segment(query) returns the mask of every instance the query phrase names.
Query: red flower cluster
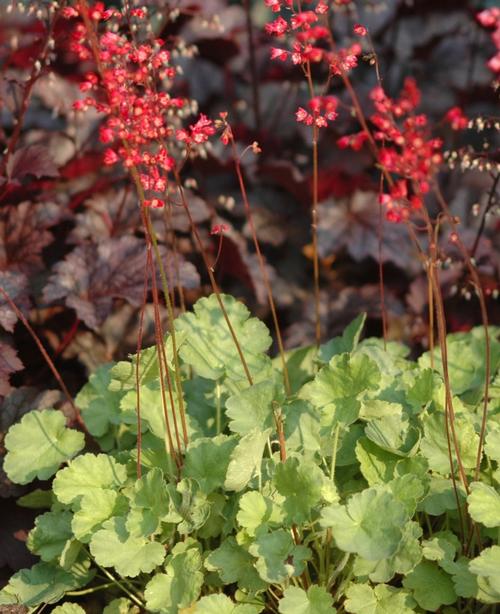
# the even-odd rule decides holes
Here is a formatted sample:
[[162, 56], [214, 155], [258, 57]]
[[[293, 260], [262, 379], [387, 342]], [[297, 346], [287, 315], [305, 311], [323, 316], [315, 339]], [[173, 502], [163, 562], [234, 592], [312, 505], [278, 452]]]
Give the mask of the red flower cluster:
[[464, 115], [463, 111], [458, 106], [454, 106], [446, 114], [444, 119], [450, 124], [453, 130], [463, 130], [467, 128], [469, 122], [468, 118]]
[[305, 108], [299, 107], [296, 113], [296, 117], [297, 121], [309, 125], [315, 124], [318, 128], [327, 127], [328, 121], [332, 121], [336, 119], [337, 115], [336, 109], [338, 105], [338, 99], [332, 96], [317, 96], [308, 101], [308, 106], [311, 112], [308, 112]]
[[481, 25], [487, 28], [492, 28], [493, 30], [491, 37], [494, 44], [498, 52], [488, 61], [488, 67], [495, 73], [500, 73], [500, 8], [495, 7], [490, 9], [486, 9], [477, 14], [477, 19]]
[[[420, 102], [420, 92], [413, 78], [406, 78], [399, 100], [393, 100], [387, 96], [380, 86], [375, 87], [370, 95], [377, 112], [371, 116], [371, 121], [375, 126], [374, 138], [381, 142], [378, 161], [388, 172], [401, 177], [392, 187], [389, 195], [382, 195], [382, 202], [386, 205], [388, 217], [394, 221], [400, 221], [409, 216], [411, 210], [422, 207], [422, 196], [429, 191], [431, 179], [443, 159], [441, 139], [429, 138], [427, 127], [427, 118], [424, 114], [416, 115], [413, 113]], [[410, 184], [413, 195], [409, 198]]]
[[[185, 99], [172, 96], [159, 88], [162, 84], [176, 75], [176, 69], [171, 64], [171, 53], [164, 48], [164, 40], [158, 39], [144, 43], [133, 42], [123, 35], [110, 28], [98, 35], [98, 73], [88, 73], [80, 86], [81, 91], [94, 93], [75, 103], [74, 108], [81, 111], [91, 107], [108, 116], [100, 129], [100, 141], [109, 145], [104, 154], [104, 163], [110, 165], [122, 161], [125, 167], [135, 167], [138, 171], [142, 186], [147, 194], [144, 204], [154, 208], [163, 207], [169, 172], [175, 167], [175, 159], [170, 152], [173, 140], [188, 148], [205, 143], [215, 131], [211, 120], [203, 115], [187, 130], [173, 128], [174, 119], [188, 105]], [[83, 61], [94, 57], [89, 45], [89, 34], [83, 22], [77, 24], [73, 30], [71, 48]], [[113, 18], [114, 23], [125, 17], [116, 9], [104, 10], [102, 3], [97, 3], [89, 8], [89, 17], [96, 23]], [[131, 16], [138, 21], [146, 16], [146, 9], [135, 8]], [[78, 10], [68, 7], [63, 13], [68, 18], [79, 17]]]
[[[341, 49], [334, 52], [320, 46], [321, 42], [329, 39], [330, 33], [326, 24], [322, 25], [318, 23], [321, 16], [328, 12], [330, 6], [323, 0], [316, 1], [312, 0], [304, 4], [311, 5], [308, 10], [294, 10], [293, 2], [286, 0], [264, 0], [265, 4], [276, 13], [289, 12], [287, 20], [281, 14], [273, 21], [265, 25], [265, 29], [268, 34], [278, 37], [283, 37], [287, 34], [292, 34], [293, 40], [290, 51], [282, 48], [271, 47], [271, 59], [278, 59], [284, 61], [290, 58], [294, 64], [300, 64], [326, 62], [333, 74], [342, 75], [357, 65], [358, 58], [362, 50], [360, 45], [356, 43], [345, 49]], [[355, 28], [355, 33], [361, 36], [366, 35], [366, 29], [358, 24]]]

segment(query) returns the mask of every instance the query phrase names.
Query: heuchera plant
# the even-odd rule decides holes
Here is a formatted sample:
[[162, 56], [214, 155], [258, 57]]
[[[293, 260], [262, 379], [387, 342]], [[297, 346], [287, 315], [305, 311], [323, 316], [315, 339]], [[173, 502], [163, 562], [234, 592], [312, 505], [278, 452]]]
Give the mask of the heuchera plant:
[[[70, 402], [78, 429], [68, 428], [63, 413], [44, 406], [28, 413], [6, 434], [4, 471], [14, 485], [51, 480], [51, 488], [38, 488], [18, 500], [23, 507], [49, 510], [38, 516], [26, 544], [41, 561], [15, 574], [0, 593], [0, 606], [22, 605], [33, 612], [65, 600], [53, 610], [59, 614], [84, 612], [77, 599], [103, 591], [105, 614], [151, 612], [319, 614], [342, 611], [363, 614], [440, 612], [493, 612], [500, 601], [500, 331], [489, 325], [486, 298], [474, 257], [482, 227], [471, 250], [464, 242], [441, 188], [439, 173], [447, 156], [438, 130], [464, 131], [471, 124], [459, 105], [448, 109], [437, 127], [419, 110], [422, 95], [415, 79], [407, 77], [397, 97], [386, 92], [368, 27], [355, 22], [348, 46], [338, 46], [330, 21], [334, 9], [350, 2], [263, 0], [273, 14], [264, 31], [281, 41], [270, 49], [271, 59], [296, 66], [304, 78], [307, 100], [295, 109], [296, 123], [310, 135], [312, 164], [310, 209], [314, 292], [315, 345], [285, 352], [269, 271], [260, 247], [242, 165], [245, 155], [262, 153], [257, 140], [240, 149], [226, 110], [213, 117], [198, 112], [196, 101], [173, 93], [176, 68], [171, 45], [153, 33], [147, 9], [125, 4], [123, 10], [81, 0], [52, 10], [67, 20], [68, 48], [88, 70], [78, 86], [82, 95], [72, 106], [78, 114], [97, 113], [104, 165], [124, 169], [135, 190], [144, 242], [138, 236], [122, 237], [123, 249], [134, 254], [134, 268], [143, 272], [143, 290], [126, 293], [117, 282], [118, 271], [132, 262], [113, 253], [111, 241], [99, 245], [97, 262], [112, 269], [113, 292], [104, 291], [106, 280], [87, 287], [98, 295], [90, 308], [87, 288], [67, 302], [94, 331], [117, 295], [142, 305], [136, 355], [97, 368], [74, 401], [40, 340], [2, 282], [0, 291], [12, 322], [19, 318], [35, 340]], [[357, 131], [339, 137], [337, 145], [371, 157], [378, 186], [380, 293], [384, 338], [360, 340], [365, 318], [359, 315], [340, 336], [323, 344], [320, 296], [320, 139], [346, 111], [358, 122]], [[278, 346], [278, 357], [270, 358], [271, 332], [239, 301], [221, 293], [215, 274], [228, 224], [215, 222], [210, 233], [219, 246], [211, 259], [196, 224], [183, 175], [184, 166], [205, 155], [217, 134], [235, 174]], [[404, 345], [387, 340], [381, 232], [385, 221], [404, 225], [427, 278], [429, 350], [413, 361]], [[444, 258], [437, 239], [444, 226], [463, 263], [468, 282], [477, 294], [483, 327], [448, 336], [440, 271]], [[214, 293], [187, 310], [172, 225], [173, 207], [181, 208]], [[17, 166], [25, 164], [36, 177], [58, 173], [39, 161], [36, 150], [15, 150], [21, 129], [16, 126], [3, 163], [8, 195]], [[67, 297], [71, 263], [95, 258], [90, 244], [73, 251], [44, 289], [48, 301]], [[365, 58], [375, 69], [378, 84], [370, 89], [368, 113], [351, 82], [351, 74]], [[144, 314], [148, 293], [152, 295], [155, 345], [142, 350]], [[494, 9], [478, 13], [480, 25], [494, 29], [492, 39], [498, 47], [499, 13]], [[337, 80], [350, 102], [331, 93]], [[487, 65], [498, 73], [497, 55]], [[164, 247], [173, 233], [173, 252]], [[491, 209], [497, 176], [486, 209]], [[174, 317], [178, 298], [181, 315]]]
[[[15, 574], [0, 594], [0, 604], [23, 604], [35, 612], [40, 605], [66, 600], [55, 612], [84, 612], [74, 599], [95, 591], [106, 591], [108, 602], [103, 612], [235, 612], [325, 613], [494, 611], [500, 600], [500, 372], [499, 330], [492, 330], [490, 414], [479, 476], [473, 477], [478, 447], [484, 376], [484, 331], [480, 328], [448, 336], [448, 359], [455, 411], [456, 451], [470, 481], [467, 492], [460, 484], [458, 463], [450, 472], [449, 447], [445, 433], [446, 389], [440, 369], [432, 367], [429, 352], [414, 362], [403, 345], [372, 338], [360, 341], [364, 319], [361, 315], [338, 337], [316, 349], [312, 347], [289, 352], [287, 359], [293, 393], [287, 397], [278, 362], [267, 355], [271, 339], [267, 327], [230, 296], [222, 296], [255, 382], [250, 386], [216, 297], [212, 295], [175, 320], [188, 434], [180, 465], [168, 439], [157, 348], [149, 348], [125, 361], [99, 367], [76, 397], [88, 435], [66, 427], [63, 414], [51, 409], [30, 412], [7, 433], [5, 469], [11, 480], [20, 484], [53, 478], [52, 489], [40, 488], [21, 498], [20, 505], [48, 510], [39, 515], [27, 543], [40, 562]], [[178, 408], [176, 396], [167, 408], [172, 420]], [[165, 338], [166, 355], [172, 356], [172, 337]], [[142, 401], [137, 421], [137, 391]]]

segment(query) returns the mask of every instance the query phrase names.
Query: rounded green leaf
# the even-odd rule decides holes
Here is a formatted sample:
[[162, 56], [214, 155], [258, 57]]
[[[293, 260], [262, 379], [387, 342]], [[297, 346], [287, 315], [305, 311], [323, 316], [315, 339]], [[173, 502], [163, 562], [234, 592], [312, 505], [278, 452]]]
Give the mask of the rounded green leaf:
[[274, 422], [272, 403], [279, 398], [278, 386], [273, 380], [269, 379], [255, 384], [244, 390], [240, 393], [229, 397], [226, 402], [226, 414], [230, 420], [229, 427], [232, 432], [244, 435], [256, 428], [264, 429], [273, 426]]
[[390, 493], [377, 487], [373, 487], [351, 496], [346, 505], [331, 505], [322, 510], [321, 524], [326, 528], [331, 528], [337, 545], [342, 551], [358, 553], [367, 560], [377, 560], [389, 557], [395, 553], [402, 539], [403, 529], [408, 519], [407, 513], [403, 505]]
[[57, 473], [53, 483], [53, 491], [60, 502], [67, 504], [78, 501], [86, 494], [104, 489], [116, 490], [124, 483], [127, 477], [125, 466], [117, 462], [113, 457], [103, 454], [96, 455], [89, 453], [80, 456], [73, 461], [68, 466]]
[[336, 610], [333, 606], [333, 598], [323, 587], [317, 586], [312, 586], [306, 591], [301, 588], [293, 586], [289, 586], [283, 593], [283, 598], [280, 600], [278, 608], [280, 614], [335, 614]]
[[[329, 364], [320, 370], [313, 382], [307, 384], [304, 390], [307, 396], [314, 405], [321, 408], [327, 406], [336, 400], [355, 398], [365, 391], [377, 389], [380, 379], [380, 372], [376, 363], [364, 354], [358, 354], [352, 355], [346, 353], [333, 357]], [[356, 419], [357, 415], [353, 415], [352, 422]]]
[[500, 527], [500, 493], [493, 487], [481, 482], [473, 482], [470, 487], [471, 492], [468, 497], [469, 512], [473, 519], [478, 522], [489, 528]]
[[27, 543], [29, 549], [35, 554], [39, 555], [43, 561], [50, 561], [59, 556], [62, 552], [68, 539], [72, 538], [71, 522], [72, 514], [68, 511], [51, 511], [38, 516], [35, 521], [35, 526], [30, 532]]
[[102, 489], [97, 490], [86, 493], [81, 499], [78, 509], [74, 513], [71, 525], [74, 534], [77, 539], [83, 543], [88, 543], [95, 532], [101, 528], [103, 523], [113, 516], [119, 516], [127, 511], [128, 507], [126, 498], [115, 491]]
[[344, 606], [346, 611], [355, 614], [413, 614], [416, 604], [409, 592], [383, 584], [379, 584], [373, 588], [366, 584], [351, 584], [346, 592], [346, 600]]
[[124, 597], [120, 597], [112, 600], [103, 610], [103, 614], [139, 614], [139, 608], [132, 603], [132, 601]]
[[257, 427], [242, 437], [232, 452], [228, 466], [224, 487], [228, 490], [240, 491], [245, 487], [255, 474], [259, 472], [263, 454], [264, 448], [271, 430], [269, 429], [262, 431]]
[[[225, 376], [231, 379], [241, 380], [246, 378], [236, 346], [215, 294], [197, 301], [193, 308], [194, 313], [185, 313], [175, 320], [175, 329], [186, 334], [186, 339], [180, 349], [181, 358], [193, 367], [196, 373], [207, 379], [218, 379]], [[265, 354], [272, 341], [267, 328], [264, 323], [250, 316], [250, 312], [244, 304], [227, 295], [220, 295], [233, 329], [244, 355], [249, 369], [254, 377], [270, 364], [270, 360]]]
[[103, 528], [94, 534], [90, 543], [90, 550], [97, 563], [105, 567], [114, 567], [119, 574], [128, 577], [134, 577], [142, 573], [150, 573], [156, 566], [161, 564], [165, 557], [165, 550], [162, 544], [142, 538], [132, 537], [127, 532], [124, 518], [119, 517], [110, 519], [104, 523]]
[[304, 562], [310, 558], [311, 552], [307, 547], [300, 545], [296, 545], [290, 533], [282, 529], [270, 533], [260, 535], [249, 548], [249, 552], [258, 559], [255, 565], [260, 577], [267, 582], [272, 583], [280, 583], [293, 576], [297, 576], [301, 574], [304, 568]]
[[230, 598], [222, 594], [213, 594], [201, 598], [196, 604], [194, 608], [194, 614], [258, 614], [262, 609], [249, 604], [240, 604], [238, 605], [232, 602]]
[[500, 546], [494, 544], [494, 546], [484, 549], [479, 556], [472, 560], [469, 564], [469, 570], [481, 579], [484, 578], [492, 589], [497, 593], [497, 602], [500, 602]]
[[148, 583], [145, 590], [146, 606], [148, 611], [166, 614], [176, 614], [184, 608], [189, 608], [199, 597], [203, 583], [204, 576], [200, 570], [201, 566], [201, 555], [197, 548], [190, 548], [183, 552], [176, 554], [171, 558], [166, 566], [166, 573], [156, 574]]
[[452, 605], [457, 599], [457, 597], [451, 577], [447, 574], [434, 563], [429, 561], [422, 561], [414, 570], [403, 579], [403, 586], [407, 589], [411, 589], [414, 598], [421, 608], [434, 612], [443, 605]]
[[225, 435], [220, 435], [210, 438], [200, 438], [189, 444], [186, 454], [183, 470], [183, 476], [197, 480], [202, 490], [207, 494], [223, 486], [231, 454], [236, 444], [235, 436], [229, 437]]
[[69, 602], [66, 602], [58, 606], [52, 610], [52, 614], [85, 614], [85, 610], [77, 604]]
[[[423, 455], [427, 458], [430, 468], [439, 473], [444, 474], [450, 473], [450, 463], [448, 453], [448, 443], [446, 438], [445, 419], [444, 413], [437, 412], [423, 417], [424, 430], [424, 436], [420, 444], [420, 448]], [[473, 468], [476, 463], [476, 458], [479, 440], [479, 437], [475, 431], [474, 426], [470, 420], [462, 416], [457, 416], [454, 421], [454, 426], [459, 450], [464, 468]], [[457, 464], [455, 460], [454, 465], [456, 470]]]
[[217, 571], [224, 584], [229, 584], [238, 583], [239, 588], [251, 592], [255, 592], [266, 588], [266, 584], [259, 577], [253, 565], [254, 560], [250, 554], [241, 546], [236, 541], [234, 537], [230, 536], [221, 543], [221, 545], [208, 556], [205, 562], [205, 567], [211, 571]]
[[28, 569], [22, 569], [11, 577], [8, 584], [0, 593], [0, 604], [22, 604], [30, 608], [43, 604], [50, 604], [58, 602], [67, 592], [85, 585], [91, 580], [93, 574], [80, 568], [67, 571], [51, 563], [41, 562]]
[[62, 463], [74, 457], [84, 446], [84, 435], [78, 431], [66, 428], [66, 418], [60, 411], [49, 410], [33, 411], [25, 414], [20, 422], [11, 427], [5, 438], [5, 445], [7, 452], [3, 467], [10, 480], [16, 483], [23, 484], [29, 483], [35, 479], [46, 480], [54, 474]]
[[280, 525], [283, 519], [283, 511], [275, 502], [256, 491], [249, 491], [242, 496], [239, 502], [239, 510], [237, 514], [237, 521], [246, 531], [250, 536], [254, 536], [260, 527], [265, 526], [276, 527]]
[[310, 518], [312, 511], [321, 499], [324, 475], [317, 465], [310, 461], [300, 460], [296, 457], [290, 457], [284, 462], [277, 465], [274, 477], [274, 483], [279, 493], [285, 497], [283, 508], [287, 515], [288, 519], [291, 523], [300, 523]]
[[111, 424], [118, 424], [120, 421], [120, 403], [123, 393], [115, 391], [109, 389], [113, 364], [107, 364], [99, 367], [89, 378], [88, 382], [85, 384], [76, 397], [75, 402], [80, 409], [87, 428], [90, 434], [96, 437], [102, 437], [107, 433]]

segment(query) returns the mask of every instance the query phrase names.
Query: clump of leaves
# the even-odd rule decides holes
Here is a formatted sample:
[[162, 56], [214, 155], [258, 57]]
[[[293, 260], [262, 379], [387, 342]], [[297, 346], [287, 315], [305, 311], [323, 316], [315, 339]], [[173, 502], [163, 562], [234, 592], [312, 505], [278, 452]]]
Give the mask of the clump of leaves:
[[[231, 297], [223, 297], [253, 377], [252, 386], [244, 376], [235, 347], [215, 296], [210, 296], [177, 319], [179, 366], [188, 421], [189, 443], [181, 450], [182, 464], [174, 463], [165, 438], [165, 415], [162, 407], [160, 373], [154, 347], [126, 361], [99, 368], [76, 398], [89, 434], [95, 439], [92, 452], [86, 450], [82, 433], [66, 427], [63, 415], [52, 408], [29, 412], [7, 433], [5, 470], [12, 481], [22, 484], [54, 476], [51, 490], [37, 490], [19, 499], [20, 505], [43, 509], [28, 537], [28, 547], [41, 561], [15, 574], [0, 594], [1, 605], [23, 604], [33, 611], [40, 605], [62, 602], [54, 611], [61, 613], [84, 612], [72, 599], [84, 592], [105, 591], [107, 602], [104, 612], [150, 612], [239, 613], [278, 612], [282, 614], [345, 612], [364, 614], [434, 612], [444, 607], [493, 612], [500, 599], [500, 344], [497, 329], [492, 329], [490, 405], [488, 423], [478, 480], [474, 478], [482, 411], [481, 370], [477, 358], [485, 348], [481, 329], [448, 337], [448, 356], [455, 414], [456, 448], [449, 448], [445, 426], [445, 389], [437, 361], [425, 354], [416, 362], [409, 359], [404, 345], [360, 338], [364, 317], [358, 317], [343, 334], [319, 348], [300, 348], [287, 355], [294, 395], [286, 397], [278, 364], [265, 354], [271, 342], [267, 328]], [[461, 481], [455, 458], [459, 454], [468, 481]], [[167, 337], [165, 346], [170, 362], [172, 347]], [[138, 395], [141, 400], [139, 420], [136, 414]]]

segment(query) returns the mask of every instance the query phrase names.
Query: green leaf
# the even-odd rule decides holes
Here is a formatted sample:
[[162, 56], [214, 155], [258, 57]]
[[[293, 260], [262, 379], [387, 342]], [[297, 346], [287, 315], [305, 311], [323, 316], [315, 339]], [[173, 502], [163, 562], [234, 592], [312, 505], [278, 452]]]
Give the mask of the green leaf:
[[184, 608], [190, 607], [199, 597], [203, 583], [203, 574], [200, 570], [202, 563], [200, 552], [195, 546], [183, 552], [174, 553], [168, 560], [166, 567], [166, 573], [157, 573], [147, 584], [145, 590], [146, 606], [148, 611], [166, 614], [176, 614]]
[[364, 392], [377, 389], [380, 381], [380, 372], [376, 363], [363, 354], [342, 354], [332, 358], [329, 364], [321, 369], [314, 381], [306, 385], [305, 389], [308, 397], [315, 406], [322, 408], [339, 399], [352, 399]]
[[[492, 592], [491, 597], [494, 601], [486, 601], [490, 602], [500, 603], [500, 545], [495, 545], [484, 549], [479, 556], [473, 559], [469, 564], [469, 570], [477, 576], [478, 576], [479, 587]], [[487, 583], [480, 583], [483, 578]]]
[[[312, 380], [317, 370], [316, 364], [317, 350], [316, 346], [307, 346], [285, 351], [286, 366], [288, 371], [292, 394], [296, 394], [306, 382]], [[282, 371], [282, 364], [280, 356], [276, 356], [273, 360], [273, 366], [281, 375]]]
[[260, 527], [266, 527], [275, 528], [281, 524], [283, 519], [283, 511], [275, 502], [256, 491], [251, 491], [244, 494], [241, 498], [239, 504], [239, 510], [237, 514], [237, 521], [246, 531], [250, 536], [254, 536]]
[[344, 330], [341, 336], [332, 339], [321, 346], [318, 355], [318, 359], [323, 362], [327, 363], [335, 356], [344, 353], [353, 351], [358, 345], [360, 336], [366, 320], [366, 313], [358, 315]]
[[239, 588], [251, 592], [256, 592], [265, 589], [267, 585], [262, 581], [253, 565], [254, 560], [250, 554], [236, 542], [235, 538], [231, 536], [224, 540], [218, 548], [210, 553], [205, 562], [205, 567], [210, 571], [217, 571], [224, 584], [230, 584], [237, 583]]
[[297, 576], [301, 574], [304, 568], [304, 562], [310, 558], [311, 552], [307, 547], [295, 544], [291, 534], [283, 529], [279, 529], [270, 533], [259, 535], [253, 544], [249, 547], [249, 551], [253, 556], [257, 557], [256, 568], [261, 578], [267, 582], [272, 583], [281, 583], [293, 576]]
[[426, 406], [432, 400], [434, 391], [434, 373], [429, 367], [418, 372], [416, 376], [413, 384], [407, 392], [407, 400], [413, 405], [419, 407]]
[[[420, 448], [422, 453], [427, 459], [431, 469], [442, 474], [446, 474], [450, 473], [450, 463], [448, 453], [448, 445], [446, 437], [445, 420], [444, 414], [438, 412], [423, 417], [424, 431], [425, 435], [421, 441]], [[464, 468], [475, 468], [477, 451], [479, 442], [479, 437], [475, 431], [473, 424], [466, 418], [462, 416], [456, 416], [454, 422], [458, 443], [458, 447]], [[457, 463], [455, 459], [454, 466], [456, 471]], [[454, 449], [452, 441], [452, 449]]]
[[[211, 297], [198, 299], [193, 308], [194, 313], [184, 313], [174, 321], [176, 330], [186, 333], [186, 339], [179, 351], [183, 361], [192, 366], [197, 374], [208, 379], [219, 379], [225, 377], [237, 381], [246, 379], [244, 371], [237, 349], [218, 302], [217, 297], [214, 293]], [[236, 301], [232, 296], [220, 295], [252, 376], [256, 377], [260, 372], [269, 367], [270, 360], [265, 354], [272, 341], [266, 326], [256, 318], [250, 317], [250, 313], [243, 303]]]
[[[170, 393], [166, 392], [165, 397], [163, 396], [162, 387], [159, 379], [140, 386], [141, 417], [142, 429], [146, 428], [158, 438], [163, 440], [167, 432], [163, 402], [164, 397], [166, 404], [166, 411], [169, 421], [170, 426], [172, 433], [174, 430], [174, 414], [172, 408]], [[136, 420], [137, 395], [135, 390], [131, 390], [124, 395], [121, 401], [121, 408], [123, 415], [127, 415], [127, 420], [135, 424]], [[178, 406], [178, 398], [175, 388], [171, 391], [177, 421]], [[187, 416], [187, 426], [188, 436], [192, 434], [193, 426]], [[173, 375], [171, 375], [171, 380], [173, 383]]]
[[92, 578], [93, 574], [81, 565], [76, 566], [69, 572], [52, 563], [41, 562], [36, 564], [30, 569], [23, 569], [13, 575], [0, 593], [0, 605], [11, 604], [21, 604], [28, 607], [35, 607], [41, 604], [53, 604], [63, 598], [66, 592], [85, 586]]
[[365, 433], [368, 438], [380, 447], [398, 455], [402, 456], [413, 453], [418, 446], [420, 435], [419, 431], [409, 423], [408, 417], [400, 411], [400, 414], [385, 416], [371, 420], [365, 428]]
[[442, 531], [434, 534], [430, 539], [422, 541], [423, 556], [428, 560], [436, 561], [444, 570], [450, 573], [453, 568], [455, 555], [460, 547], [460, 543], [456, 535], [449, 531]]
[[[417, 509], [422, 509], [428, 514], [435, 516], [439, 516], [447, 511], [452, 511], [457, 509], [457, 501], [452, 480], [450, 479], [436, 477], [432, 476], [429, 483], [429, 490]], [[461, 506], [465, 498], [465, 491], [461, 485], [457, 483], [458, 495]]]
[[88, 492], [81, 498], [78, 508], [74, 513], [71, 525], [73, 533], [77, 539], [83, 543], [88, 543], [94, 533], [100, 529], [105, 521], [114, 516], [119, 516], [125, 514], [129, 508], [126, 498], [115, 491], [104, 489], [96, 489], [96, 490]]
[[435, 611], [443, 605], [452, 605], [457, 599], [457, 597], [451, 577], [438, 567], [434, 562], [426, 561], [422, 561], [414, 570], [403, 579], [403, 586], [408, 589], [411, 589], [414, 598], [420, 607], [426, 610]]
[[416, 604], [409, 592], [383, 584], [379, 584], [373, 588], [366, 584], [351, 584], [346, 591], [346, 600], [344, 606], [346, 611], [355, 614], [413, 614]]
[[186, 453], [184, 465], [183, 475], [196, 480], [204, 492], [208, 494], [223, 486], [231, 456], [236, 444], [236, 438], [223, 435], [209, 438], [200, 438], [189, 444]]
[[384, 450], [366, 438], [360, 438], [357, 442], [355, 448], [356, 457], [360, 463], [361, 472], [367, 481], [371, 486], [388, 482], [393, 479], [395, 468], [398, 461], [399, 457], [389, 452]]
[[283, 598], [279, 601], [278, 609], [281, 614], [333, 614], [337, 611], [333, 606], [333, 597], [322, 587], [313, 585], [306, 591], [301, 588], [293, 586], [289, 586], [283, 593]]
[[375, 583], [386, 583], [392, 580], [396, 574], [401, 574], [406, 575], [420, 563], [422, 556], [422, 550], [419, 540], [422, 535], [422, 530], [419, 524], [411, 520], [404, 526], [402, 539], [395, 554], [390, 557], [374, 561], [369, 561], [363, 558], [358, 555], [354, 562], [353, 570], [355, 577], [368, 576], [371, 581]]
[[71, 462], [69, 466], [59, 471], [56, 476], [53, 483], [53, 491], [60, 502], [67, 504], [80, 501], [84, 495], [104, 489], [116, 490], [123, 485], [127, 478], [126, 467], [116, 461], [113, 457], [103, 454], [96, 455], [89, 453], [80, 456]]
[[240, 491], [245, 487], [255, 474], [256, 472], [260, 472], [260, 468], [264, 447], [271, 431], [268, 429], [262, 432], [259, 428], [255, 428], [240, 439], [240, 440], [232, 452], [224, 484], [224, 487], [228, 490]]
[[491, 486], [481, 482], [473, 482], [470, 486], [471, 491], [468, 497], [469, 512], [473, 520], [480, 523], [489, 528], [500, 527], [500, 493]]
[[[466, 333], [456, 333], [447, 335], [447, 354], [448, 370], [452, 389], [454, 394], [461, 395], [465, 393], [473, 393], [472, 400], [477, 403], [484, 385], [486, 356], [484, 328], [478, 327]], [[495, 336], [495, 329], [491, 326], [490, 333], [490, 352], [491, 372], [495, 374], [500, 358], [500, 345]], [[442, 375], [442, 365], [440, 349], [436, 348], [434, 352], [435, 367]], [[423, 367], [430, 367], [430, 354], [426, 353], [420, 357], [419, 364]]]
[[287, 515], [287, 519], [290, 524], [299, 524], [309, 519], [312, 511], [321, 499], [324, 475], [317, 465], [311, 461], [301, 460], [295, 457], [289, 457], [286, 461], [278, 464], [276, 468], [273, 481], [278, 492], [285, 497], [283, 508]]
[[103, 610], [103, 614], [139, 614], [139, 608], [132, 603], [129, 599], [123, 597], [121, 598], [113, 599]]
[[[129, 361], [120, 361], [113, 366], [110, 373], [111, 379], [109, 386], [109, 390], [115, 392], [131, 390], [135, 390], [137, 385], [136, 380], [136, 376], [137, 354], [132, 354]], [[159, 376], [159, 369], [157, 348], [155, 344], [151, 347], [142, 349], [140, 353], [139, 362], [139, 385], [141, 386], [158, 380]], [[164, 342], [165, 354], [170, 368], [173, 369], [173, 344], [171, 335], [165, 335]], [[185, 334], [176, 334], [176, 343], [177, 349], [181, 347], [185, 338]]]
[[58, 606], [52, 610], [52, 614], [85, 614], [85, 610], [77, 604], [69, 602], [66, 602], [59, 606]]
[[354, 552], [369, 560], [377, 560], [389, 557], [395, 553], [402, 539], [402, 529], [409, 518], [402, 504], [389, 493], [379, 487], [372, 487], [350, 497], [346, 505], [331, 505], [322, 509], [321, 522], [323, 527], [332, 529], [335, 542], [340, 549], [346, 552]]
[[19, 506], [28, 508], [33, 509], [38, 509], [49, 508], [54, 501], [54, 497], [51, 490], [44, 490], [38, 488], [18, 498], [16, 502]]
[[485, 440], [485, 451], [489, 458], [495, 461], [500, 464], [500, 423], [492, 423], [488, 425], [488, 431]]
[[72, 514], [68, 511], [51, 511], [38, 516], [35, 521], [35, 525], [29, 534], [27, 544], [30, 551], [40, 556], [43, 561], [51, 561], [58, 557], [62, 552], [67, 542], [72, 536], [71, 524]]
[[176, 513], [169, 512], [171, 522], [179, 522], [177, 529], [181, 535], [188, 534], [201, 528], [209, 518], [210, 514], [210, 503], [206, 495], [200, 488], [196, 481], [188, 478], [183, 478], [177, 485], [176, 489], [177, 501], [171, 489], [169, 491], [175, 506]]
[[162, 471], [158, 468], [153, 468], [146, 474], [136, 481], [134, 485], [134, 491], [130, 498], [130, 502], [131, 510], [127, 518], [126, 527], [132, 537], [147, 537], [159, 531], [161, 521], [166, 518], [170, 510], [171, 503], [167, 492], [166, 485]]
[[66, 419], [63, 413], [48, 409], [41, 411], [32, 411], [24, 415], [20, 422], [10, 428], [5, 438], [5, 446], [7, 450], [3, 467], [9, 479], [16, 483], [27, 484], [35, 479], [46, 480], [54, 474], [62, 463], [72, 458], [84, 447], [84, 434], [65, 427]]
[[105, 522], [102, 528], [93, 535], [90, 544], [90, 550], [97, 563], [105, 567], [114, 567], [119, 574], [128, 577], [136, 577], [140, 572], [148, 573], [163, 562], [165, 555], [165, 548], [159, 543], [150, 541], [145, 538], [130, 536], [126, 529], [124, 517], [115, 517]]
[[241, 435], [245, 435], [257, 428], [263, 430], [274, 425], [272, 403], [276, 400], [282, 401], [282, 395], [278, 394], [279, 386], [272, 380], [266, 380], [253, 385], [236, 395], [230, 397], [226, 402], [226, 414], [230, 420], [229, 427], [233, 432]]
[[197, 603], [194, 608], [193, 614], [258, 614], [262, 609], [249, 604], [234, 604], [228, 596], [221, 594], [212, 594], [201, 598]]
[[90, 376], [88, 381], [79, 392], [75, 399], [75, 404], [79, 407], [86, 426], [90, 434], [96, 437], [102, 437], [107, 433], [111, 424], [120, 424], [120, 401], [124, 393], [108, 389], [111, 381], [111, 372], [113, 363], [99, 366], [94, 373]]
[[389, 486], [395, 498], [405, 506], [409, 517], [413, 517], [418, 503], [423, 497], [426, 491], [424, 484], [420, 478], [412, 474], [407, 474], [396, 478], [389, 482]]
[[447, 571], [452, 574], [452, 580], [454, 585], [455, 591], [459, 597], [470, 598], [476, 598], [481, 600], [482, 592], [479, 588], [478, 583], [478, 577], [473, 574], [469, 569], [469, 560], [465, 557], [460, 557], [452, 563]]
[[283, 406], [284, 418], [285, 416], [284, 430], [287, 452], [300, 451], [307, 455], [320, 451], [321, 447], [320, 426], [320, 420], [317, 412], [309, 402], [301, 399], [297, 399], [287, 403]]

